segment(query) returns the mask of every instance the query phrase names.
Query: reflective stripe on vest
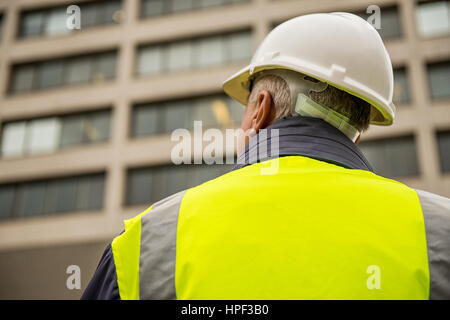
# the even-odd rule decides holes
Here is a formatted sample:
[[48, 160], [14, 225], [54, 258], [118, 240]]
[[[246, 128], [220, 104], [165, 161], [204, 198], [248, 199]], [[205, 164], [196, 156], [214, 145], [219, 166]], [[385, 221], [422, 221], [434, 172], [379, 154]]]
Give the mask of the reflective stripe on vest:
[[421, 190], [417, 191], [421, 204], [425, 222], [430, 274], [430, 299], [450, 299], [450, 209], [450, 200], [446, 198]]
[[113, 250], [121, 299], [164, 299], [429, 299], [430, 280], [424, 219], [418, 195], [415, 191], [398, 182], [380, 177], [368, 171], [349, 169], [298, 155], [279, 158], [279, 172], [273, 175], [261, 175], [261, 169], [268, 163], [260, 163], [245, 167], [156, 203], [151, 209], [128, 222], [125, 232], [113, 241]]

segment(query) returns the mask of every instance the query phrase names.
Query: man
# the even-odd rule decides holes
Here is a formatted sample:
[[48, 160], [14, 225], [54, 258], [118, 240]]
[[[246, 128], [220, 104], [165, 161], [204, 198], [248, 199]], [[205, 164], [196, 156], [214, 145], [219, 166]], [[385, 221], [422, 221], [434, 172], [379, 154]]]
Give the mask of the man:
[[[390, 125], [394, 118], [392, 64], [381, 39], [373, 27], [355, 15], [343, 13], [305, 15], [289, 20], [273, 30], [258, 48], [250, 64], [224, 83], [225, 92], [247, 106], [242, 119], [242, 129], [253, 134], [242, 136], [245, 149], [238, 155], [238, 165], [229, 173], [196, 187], [178, 193], [158, 202], [136, 217], [125, 222], [125, 231], [113, 240], [106, 250], [91, 282], [83, 295], [84, 299], [437, 299], [450, 298], [450, 199], [413, 189], [393, 180], [376, 175], [356, 145], [362, 132], [371, 124]], [[270, 146], [270, 154], [258, 151]], [[276, 169], [270, 173], [263, 173], [269, 166]], [[255, 159], [252, 155], [264, 155]]]

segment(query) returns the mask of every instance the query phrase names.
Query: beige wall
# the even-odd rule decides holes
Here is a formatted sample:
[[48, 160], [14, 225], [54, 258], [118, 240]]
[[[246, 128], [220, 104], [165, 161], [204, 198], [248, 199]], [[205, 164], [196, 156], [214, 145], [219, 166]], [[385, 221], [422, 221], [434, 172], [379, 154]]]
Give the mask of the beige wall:
[[[412, 104], [399, 107], [398, 119], [394, 126], [387, 128], [377, 127], [371, 128], [364, 138], [386, 137], [414, 133], [416, 137], [420, 172], [420, 177], [402, 180], [412, 186], [450, 196], [450, 175], [440, 173], [436, 139], [434, 133], [436, 129], [450, 129], [450, 102], [431, 103], [428, 95], [425, 62], [450, 57], [450, 38], [420, 39], [415, 24], [414, 0], [380, 0], [376, 1], [354, 0], [287, 0], [283, 1], [255, 0], [247, 4], [208, 9], [143, 20], [137, 19], [138, 0], [124, 0], [124, 21], [119, 25], [94, 28], [66, 36], [31, 39], [18, 41], [15, 37], [19, 9], [53, 4], [72, 3], [76, 1], [48, 0], [2, 0], [0, 4], [0, 11], [4, 13], [4, 26], [0, 46], [0, 122], [16, 119], [94, 109], [100, 106], [111, 105], [113, 109], [112, 136], [107, 144], [83, 146], [52, 154], [12, 160], [0, 159], [0, 183], [105, 170], [106, 176], [104, 209], [100, 212], [78, 212], [71, 215], [42, 217], [0, 222], [0, 298], [77, 298], [79, 293], [64, 290], [66, 263], [82, 264], [83, 286], [86, 285], [87, 274], [92, 274], [105, 244], [122, 230], [122, 220], [134, 216], [145, 207], [124, 208], [123, 203], [126, 169], [135, 166], [169, 162], [171, 143], [168, 136], [131, 140], [128, 135], [131, 104], [138, 102], [219, 92], [223, 80], [244, 66], [237, 64], [139, 79], [133, 76], [136, 45], [251, 27], [256, 45], [264, 38], [272, 23], [305, 13], [321, 11], [356, 11], [375, 3], [381, 6], [398, 3], [404, 35], [401, 39], [386, 42], [394, 66], [404, 65], [408, 66]], [[116, 80], [108, 83], [73, 87], [13, 96], [5, 94], [9, 76], [9, 67], [12, 63], [88, 52], [113, 48], [119, 49]]]
[[60, 246], [53, 245], [45, 248], [35, 248], [16, 250], [0, 251], [0, 299], [80, 299], [83, 290], [79, 290], [75, 289], [71, 290], [67, 289], [66, 284], [67, 279], [70, 275], [66, 273], [67, 266], [76, 265], [80, 267], [81, 273], [81, 285], [84, 290], [92, 276], [98, 261], [106, 247], [106, 243], [100, 242], [91, 242], [89, 243], [83, 243], [71, 244]]

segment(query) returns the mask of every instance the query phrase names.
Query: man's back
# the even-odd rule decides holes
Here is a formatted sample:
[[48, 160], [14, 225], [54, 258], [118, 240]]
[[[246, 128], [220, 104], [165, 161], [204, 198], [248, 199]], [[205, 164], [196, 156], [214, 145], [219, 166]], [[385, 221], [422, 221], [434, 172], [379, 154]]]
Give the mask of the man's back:
[[[279, 157], [249, 165], [239, 165], [231, 172], [194, 188], [178, 193], [156, 203], [141, 214], [125, 223], [125, 232], [115, 238], [106, 252], [83, 298], [132, 299], [331, 299], [405, 299], [450, 298], [450, 200], [421, 191], [416, 191], [400, 183], [374, 174], [366, 159], [354, 144], [334, 128], [322, 120], [309, 118], [290, 118], [278, 122], [269, 129], [279, 129]], [[247, 148], [240, 157], [246, 158], [250, 152]], [[279, 170], [265, 170], [271, 167]]]
[[[175, 290], [177, 299], [312, 299], [429, 298], [429, 278], [425, 227], [419, 199], [415, 191], [398, 182], [380, 177], [368, 171], [350, 169], [305, 157], [291, 156], [270, 161], [279, 161], [279, 172], [273, 175], [261, 175], [261, 170], [267, 163], [255, 164], [230, 173], [187, 191], [180, 199], [176, 235]], [[143, 260], [141, 274], [156, 268]], [[145, 227], [141, 231], [144, 240]]]

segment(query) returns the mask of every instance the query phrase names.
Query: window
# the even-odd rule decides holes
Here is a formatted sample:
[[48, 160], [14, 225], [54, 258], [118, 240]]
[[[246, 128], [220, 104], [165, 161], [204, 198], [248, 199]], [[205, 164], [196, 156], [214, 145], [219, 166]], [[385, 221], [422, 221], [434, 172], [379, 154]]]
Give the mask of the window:
[[113, 52], [106, 52], [98, 53], [82, 56], [61, 58], [48, 61], [40, 61], [31, 63], [14, 65], [12, 69], [11, 76], [12, 77], [10, 91], [13, 94], [46, 89], [55, 88], [79, 84], [84, 84], [94, 82], [100, 82], [115, 78], [116, 51]]
[[41, 63], [40, 70], [38, 74], [37, 83], [38, 86], [37, 89], [44, 89], [56, 87], [63, 85], [62, 79], [63, 67], [63, 62], [60, 60], [56, 60], [54, 61], [50, 61]]
[[140, 105], [136, 105], [133, 109], [131, 131], [131, 135], [135, 137], [167, 133], [179, 128], [193, 129], [194, 121], [197, 120], [202, 121], [202, 125], [204, 129], [213, 127], [222, 128], [227, 128], [239, 126], [244, 109], [243, 106], [234, 100], [224, 95], [219, 95], [164, 102], [160, 102]]
[[225, 51], [224, 44], [222, 39], [217, 37], [212, 37], [201, 40], [198, 44], [197, 47], [197, 57], [198, 65], [203, 66], [220, 65], [225, 59]]
[[105, 141], [109, 140], [110, 128], [110, 111], [104, 111], [100, 112], [92, 113], [85, 117], [84, 123], [83, 140], [84, 143], [91, 143]]
[[[20, 38], [26, 38], [40, 36], [50, 36], [66, 34], [72, 31], [67, 28], [66, 23], [68, 17], [67, 10], [68, 5], [63, 7], [48, 8], [21, 12], [20, 20], [19, 35]], [[80, 7], [81, 17], [81, 30], [95, 26], [112, 24], [120, 22], [122, 4], [122, 0], [103, 0], [94, 2], [80, 3], [74, 3]]]
[[24, 184], [21, 189], [21, 202], [20, 200], [19, 205], [18, 216], [25, 216], [42, 215], [44, 212], [45, 199], [46, 187], [46, 183], [40, 181], [38, 182], [32, 182]]
[[402, 68], [395, 68], [394, 71], [394, 92], [393, 99], [394, 103], [399, 104], [408, 104], [410, 101], [410, 94], [409, 85], [408, 74], [405, 67], [400, 67]]
[[128, 172], [127, 193], [127, 204], [130, 205], [144, 203], [150, 203], [151, 199], [153, 199], [152, 194], [153, 190], [152, 189], [152, 178], [157, 175], [155, 174], [152, 175], [152, 170], [148, 168], [141, 169], [133, 169]]
[[[385, 7], [380, 8], [381, 12], [380, 29], [376, 29], [384, 40], [398, 38], [402, 36], [402, 32], [401, 23], [397, 6], [391, 7]], [[355, 12], [355, 14], [366, 20], [374, 13], [367, 13], [364, 9], [364, 11]]]
[[443, 131], [437, 133], [438, 146], [439, 150], [441, 169], [441, 171], [446, 173], [450, 171], [450, 131]]
[[243, 3], [251, 1], [249, 0], [141, 0], [141, 17], [151, 17], [174, 13], [193, 10], [197, 10], [205, 8], [221, 6], [229, 5], [235, 3]]
[[161, 111], [160, 121], [162, 127], [165, 132], [171, 132], [179, 128], [190, 128], [194, 125], [189, 122], [191, 113], [190, 112], [189, 105], [182, 101], [175, 101], [173, 102], [168, 102], [165, 107]]
[[438, 1], [419, 2], [416, 8], [416, 16], [419, 34], [424, 37], [431, 37], [445, 35], [450, 33], [450, 0]]
[[67, 79], [67, 83], [70, 84], [85, 83], [90, 81], [92, 70], [92, 60], [87, 57], [82, 57], [78, 58], [75, 58], [68, 61], [66, 69], [67, 75], [66, 74]]
[[142, 0], [141, 3], [141, 15], [142, 17], [146, 17], [162, 15], [165, 13], [165, 2], [167, 2], [167, 0]]
[[46, 16], [43, 11], [38, 11], [32, 12], [23, 13], [20, 20], [20, 27], [19, 36], [23, 38], [30, 37], [38, 36], [44, 33], [43, 32], [44, 20]]
[[52, 9], [47, 12], [46, 19], [45, 23], [43, 25], [42, 34], [51, 36], [56, 35], [65, 34], [69, 32], [69, 30], [66, 25], [67, 16], [66, 8], [60, 8]]
[[35, 69], [35, 65], [31, 64], [26, 65], [20, 65], [15, 68], [13, 72], [14, 73], [12, 81], [12, 85], [11, 89], [15, 92], [19, 92], [30, 91], [34, 86]]
[[195, 8], [194, 3], [196, 1], [192, 0], [172, 0], [171, 3], [171, 11], [174, 12], [189, 10], [191, 10]]
[[235, 61], [245, 60], [249, 58], [249, 52], [252, 53], [252, 47], [251, 34], [242, 32], [242, 33], [233, 34], [227, 39], [231, 42], [229, 43], [230, 53], [230, 60]]
[[413, 136], [405, 136], [407, 137], [402, 137], [369, 141], [360, 143], [359, 146], [361, 150], [372, 165], [376, 173], [386, 177], [415, 176], [419, 174], [419, 170], [416, 151], [415, 141]]
[[0, 39], [2, 38], [3, 32], [3, 14], [0, 13]]
[[250, 31], [243, 31], [234, 33], [204, 37], [190, 40], [184, 40], [176, 42], [143, 46], [138, 49], [137, 56], [136, 73], [141, 76], [144, 75], [151, 75], [166, 72], [170, 72], [196, 68], [201, 67], [208, 67], [215, 66], [237, 61], [241, 61], [250, 59], [252, 52], [252, 42]]
[[101, 209], [103, 206], [103, 198], [104, 180], [104, 176], [99, 174], [86, 176], [78, 180], [77, 191], [77, 207], [81, 210], [86, 210]]
[[199, 0], [200, 4], [199, 6], [203, 8], [212, 7], [214, 6], [218, 6], [226, 3], [226, 1], [222, 0]]
[[58, 142], [60, 123], [57, 118], [45, 118], [32, 121], [28, 124], [27, 128], [28, 142], [27, 149], [30, 154], [50, 153], [56, 150]]
[[9, 219], [19, 217], [38, 216], [55, 213], [71, 212], [83, 210], [97, 210], [103, 208], [104, 179], [105, 173], [99, 173], [86, 175], [53, 179], [0, 185], [0, 219]]
[[81, 28], [86, 28], [101, 25], [112, 24], [120, 22], [122, 13], [121, 9], [122, 5], [121, 1], [113, 0], [108, 1], [89, 3], [80, 6], [80, 8], [82, 13], [81, 18]]
[[135, 168], [128, 170], [127, 184], [126, 205], [140, 205], [153, 203], [182, 190], [195, 186], [224, 174], [232, 169], [232, 165], [219, 164], [213, 165], [181, 165], [177, 166], [173, 165], [155, 167], [141, 168]]
[[110, 127], [110, 113], [108, 110], [103, 112], [96, 112], [96, 113], [68, 116], [61, 119], [62, 129], [60, 143], [61, 148], [64, 148], [76, 145], [105, 141], [109, 139]]
[[81, 115], [72, 115], [74, 116], [69, 116], [62, 119], [61, 124], [62, 128], [61, 132], [60, 143], [61, 148], [64, 148], [70, 146], [78, 145], [82, 144], [83, 140], [83, 123], [84, 117]]
[[[384, 40], [399, 38], [402, 36], [402, 29], [399, 11], [397, 6], [391, 6], [387, 7], [381, 7], [380, 10], [381, 16], [380, 25], [380, 29], [376, 29]], [[373, 12], [369, 13], [366, 12], [366, 9], [362, 9], [352, 13], [356, 15], [367, 21], [370, 16], [373, 15]], [[276, 21], [270, 24], [271, 29], [273, 29], [285, 21]]]
[[82, 144], [87, 144], [105, 141], [109, 140], [110, 128], [110, 109], [81, 114], [67, 115], [62, 116], [10, 122], [3, 125], [2, 136], [1, 151], [2, 157], [18, 157], [28, 155], [54, 152], [58, 149], [65, 148]]
[[4, 125], [2, 137], [2, 142], [1, 146], [2, 150], [2, 156], [6, 157], [10, 157], [21, 156], [25, 152], [26, 138], [26, 124], [25, 120], [20, 122], [15, 122]]
[[95, 57], [92, 62], [94, 64], [94, 68], [92, 76], [92, 81], [97, 82], [101, 82], [105, 80], [113, 79], [115, 77], [116, 69], [116, 56], [117, 56], [116, 52], [106, 52], [101, 54], [100, 54]]
[[13, 185], [0, 185], [0, 219], [2, 219], [9, 218], [13, 212], [15, 203], [14, 204], [15, 192], [15, 186]]
[[144, 136], [156, 134], [160, 132], [158, 120], [159, 118], [159, 108], [150, 106], [140, 106], [133, 108], [132, 121], [132, 131], [131, 135], [136, 137], [137, 136]]
[[163, 71], [162, 67], [163, 65], [163, 52], [162, 48], [158, 46], [153, 47], [144, 49], [139, 51], [138, 56], [137, 69], [139, 74], [144, 74], [148, 75], [157, 74]]
[[450, 98], [450, 61], [443, 61], [445, 62], [430, 63], [427, 65], [428, 79], [430, 95], [433, 100], [444, 99]]
[[179, 42], [168, 45], [167, 50], [167, 64], [169, 71], [173, 71], [187, 69], [190, 67], [192, 59], [192, 47], [189, 41]]
[[68, 178], [60, 179], [54, 183], [55, 187], [54, 190], [55, 196], [54, 207], [54, 211], [59, 212], [72, 211], [76, 208], [77, 196], [77, 179], [72, 177]]

